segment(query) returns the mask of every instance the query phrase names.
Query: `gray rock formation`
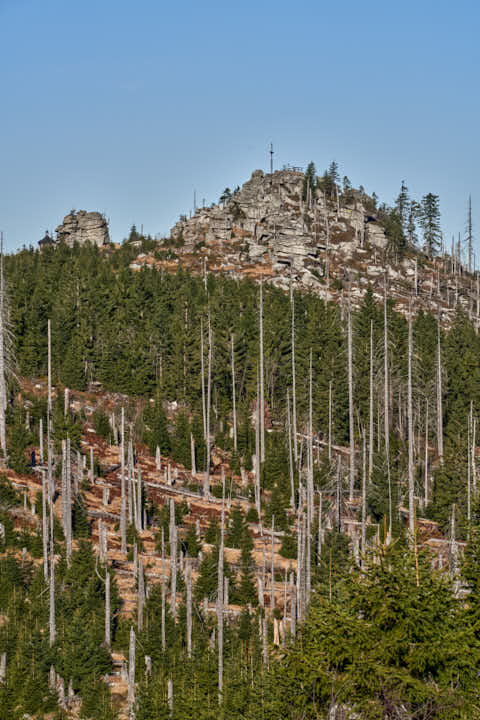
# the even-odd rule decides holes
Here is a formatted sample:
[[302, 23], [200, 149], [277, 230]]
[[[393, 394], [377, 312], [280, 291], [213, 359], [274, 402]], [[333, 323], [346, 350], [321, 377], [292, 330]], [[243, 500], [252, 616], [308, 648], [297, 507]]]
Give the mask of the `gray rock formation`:
[[202, 246], [219, 250], [228, 262], [228, 255], [240, 253], [244, 262], [269, 264], [277, 274], [288, 269], [288, 274], [302, 280], [306, 285], [312, 269], [317, 273], [323, 273], [325, 252], [340, 253], [346, 262], [355, 251], [364, 247], [381, 251], [386, 247], [386, 238], [383, 229], [365, 210], [360, 193], [354, 190], [348, 203], [343, 202], [339, 207], [317, 190], [309, 194], [308, 203], [302, 200], [304, 174], [294, 170], [282, 170], [266, 175], [260, 170], [255, 170], [248, 181], [225, 204], [199, 209], [191, 219], [183, 218], [171, 229], [171, 238], [177, 247], [183, 247], [185, 252], [191, 252]]
[[65, 241], [67, 245], [72, 246], [76, 241], [80, 244], [88, 242], [98, 246], [102, 246], [109, 243], [109, 234], [107, 221], [101, 213], [97, 212], [87, 212], [83, 210], [76, 211], [78, 212], [73, 211], [66, 215], [62, 224], [56, 228], [57, 238], [60, 241]]

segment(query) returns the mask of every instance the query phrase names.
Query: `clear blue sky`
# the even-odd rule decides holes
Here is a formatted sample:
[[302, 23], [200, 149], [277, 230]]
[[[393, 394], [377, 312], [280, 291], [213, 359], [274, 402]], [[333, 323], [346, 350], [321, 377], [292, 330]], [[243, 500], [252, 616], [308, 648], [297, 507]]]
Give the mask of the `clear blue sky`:
[[46, 228], [53, 229], [70, 209], [101, 210], [110, 218], [112, 240], [121, 240], [134, 222], [150, 233], [167, 233], [180, 214], [192, 208], [194, 188], [199, 200], [215, 201], [225, 187], [243, 183], [255, 168], [267, 168], [269, 141], [274, 141], [276, 166], [314, 161], [320, 171], [334, 158], [353, 183], [391, 203], [403, 178], [416, 198], [429, 191], [440, 194], [443, 229], [448, 242], [452, 232], [464, 231], [467, 196], [471, 193], [478, 236], [480, 240], [479, 135], [480, 128], [479, 61], [480, 6], [477, 2], [432, 0], [322, 2], [318, 0], [218, 2], [139, 0], [0, 0], [0, 229], [5, 231], [7, 250], [37, 242]]

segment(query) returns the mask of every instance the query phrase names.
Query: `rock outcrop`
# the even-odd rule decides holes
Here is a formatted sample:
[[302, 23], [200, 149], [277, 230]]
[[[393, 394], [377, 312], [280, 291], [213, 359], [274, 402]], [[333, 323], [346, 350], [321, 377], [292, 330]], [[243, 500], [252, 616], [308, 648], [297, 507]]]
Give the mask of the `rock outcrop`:
[[140, 253], [131, 264], [133, 271], [148, 266], [175, 273], [179, 266], [195, 274], [220, 273], [231, 277], [265, 281], [286, 291], [292, 287], [317, 294], [326, 300], [336, 302], [344, 309], [347, 297], [354, 308], [360, 305], [368, 289], [372, 290], [375, 302], [383, 302], [386, 282], [389, 296], [394, 302], [397, 310], [407, 315], [412, 305], [414, 311], [434, 311], [446, 327], [451, 323], [458, 309], [462, 308], [480, 329], [480, 280], [463, 268], [460, 257], [453, 257], [445, 252], [430, 258], [417, 248], [410, 248], [398, 256], [389, 241], [372, 198], [354, 188], [340, 195], [327, 196], [318, 188], [304, 196], [304, 173], [295, 169], [285, 169], [268, 175], [257, 169], [248, 181], [232, 194], [224, 193], [221, 203], [197, 209], [191, 217], [182, 216], [172, 229], [169, 238], [160, 241], [157, 249], [148, 253]]
[[180, 220], [171, 231], [172, 240], [188, 252], [200, 247], [216, 247], [226, 254], [240, 250], [241, 259], [247, 262], [271, 264], [277, 275], [288, 274], [289, 280], [299, 281], [308, 284], [313, 271], [323, 277], [325, 270], [325, 252], [341, 250], [346, 260], [359, 248], [368, 247], [383, 250], [387, 242], [383, 229], [365, 210], [360, 193], [352, 191], [349, 200], [339, 205], [326, 199], [322, 192], [309, 193], [306, 203], [302, 199], [304, 174], [294, 170], [283, 170], [266, 175], [260, 170], [255, 170], [248, 181], [222, 205], [198, 209], [192, 218]]
[[76, 211], [72, 211], [64, 218], [63, 223], [56, 228], [57, 238], [60, 241], [65, 241], [67, 245], [71, 246], [76, 242], [80, 244], [88, 242], [98, 246], [102, 246], [109, 243], [109, 234], [107, 221], [101, 213], [97, 212], [87, 212], [83, 210]]

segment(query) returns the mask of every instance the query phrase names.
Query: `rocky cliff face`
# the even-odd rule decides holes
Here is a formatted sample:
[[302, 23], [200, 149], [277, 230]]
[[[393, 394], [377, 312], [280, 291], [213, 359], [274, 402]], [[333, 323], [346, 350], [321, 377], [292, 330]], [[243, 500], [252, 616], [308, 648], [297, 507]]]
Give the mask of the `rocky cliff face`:
[[109, 234], [107, 221], [101, 213], [97, 212], [88, 212], [81, 210], [77, 212], [73, 211], [66, 215], [62, 224], [56, 228], [57, 238], [64, 241], [71, 247], [75, 242], [82, 243], [89, 242], [98, 246], [102, 246], [109, 243]]
[[431, 260], [419, 251], [411, 250], [400, 259], [388, 248], [388, 239], [375, 211], [371, 198], [353, 189], [347, 195], [328, 199], [318, 189], [303, 200], [304, 173], [293, 170], [284, 170], [265, 175], [261, 170], [256, 170], [245, 184], [222, 204], [198, 209], [191, 218], [182, 217], [171, 230], [170, 237], [158, 252], [139, 256], [131, 267], [136, 270], [143, 265], [160, 266], [173, 271], [180, 265], [198, 273], [219, 272], [236, 277], [261, 278], [286, 290], [292, 286], [316, 293], [328, 300], [343, 303], [348, 293], [353, 306], [359, 305], [368, 288], [372, 288], [376, 301], [382, 301], [387, 283], [389, 297], [394, 299], [398, 310], [407, 312], [411, 301], [415, 311], [421, 309], [439, 312], [442, 322], [449, 324], [459, 306], [479, 323], [480, 296], [477, 279], [466, 273], [458, 260], [444, 254]]
[[217, 248], [227, 256], [232, 254], [243, 263], [253, 263], [271, 268], [278, 284], [292, 283], [315, 287], [327, 276], [326, 260], [328, 255], [341, 251], [346, 262], [357, 250], [367, 247], [383, 250], [386, 245], [386, 238], [382, 228], [375, 221], [366, 223], [367, 216], [359, 193], [353, 191], [348, 202], [342, 205], [327, 201], [322, 193], [310, 194], [306, 203], [302, 199], [304, 176], [300, 171], [284, 170], [265, 176], [261, 170], [256, 170], [249, 181], [222, 206], [199, 209], [192, 218], [180, 220], [171, 231], [171, 238], [187, 252], [202, 248]]

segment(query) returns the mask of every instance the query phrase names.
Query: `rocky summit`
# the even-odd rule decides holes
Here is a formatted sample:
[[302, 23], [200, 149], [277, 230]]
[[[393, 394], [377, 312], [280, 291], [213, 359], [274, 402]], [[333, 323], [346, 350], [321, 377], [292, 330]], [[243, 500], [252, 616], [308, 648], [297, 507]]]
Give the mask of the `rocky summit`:
[[358, 306], [370, 286], [378, 302], [384, 297], [386, 281], [389, 293], [399, 311], [406, 313], [413, 297], [415, 311], [422, 309], [438, 312], [443, 323], [449, 324], [460, 306], [471, 316], [478, 316], [479, 296], [476, 279], [464, 269], [458, 256], [442, 252], [431, 258], [417, 247], [407, 247], [403, 253], [397, 253], [389, 236], [388, 228], [373, 198], [360, 190], [329, 194], [317, 187], [306, 192], [305, 174], [298, 169], [284, 169], [268, 174], [256, 169], [248, 181], [232, 193], [226, 191], [218, 204], [197, 208], [189, 219], [184, 214], [170, 231], [170, 238], [161, 241], [158, 251], [140, 253], [131, 266], [133, 270], [155, 265], [173, 272], [180, 266], [198, 273], [210, 272], [264, 280], [288, 291], [291, 287], [313, 292], [330, 301], [342, 302], [348, 294], [353, 306]]

